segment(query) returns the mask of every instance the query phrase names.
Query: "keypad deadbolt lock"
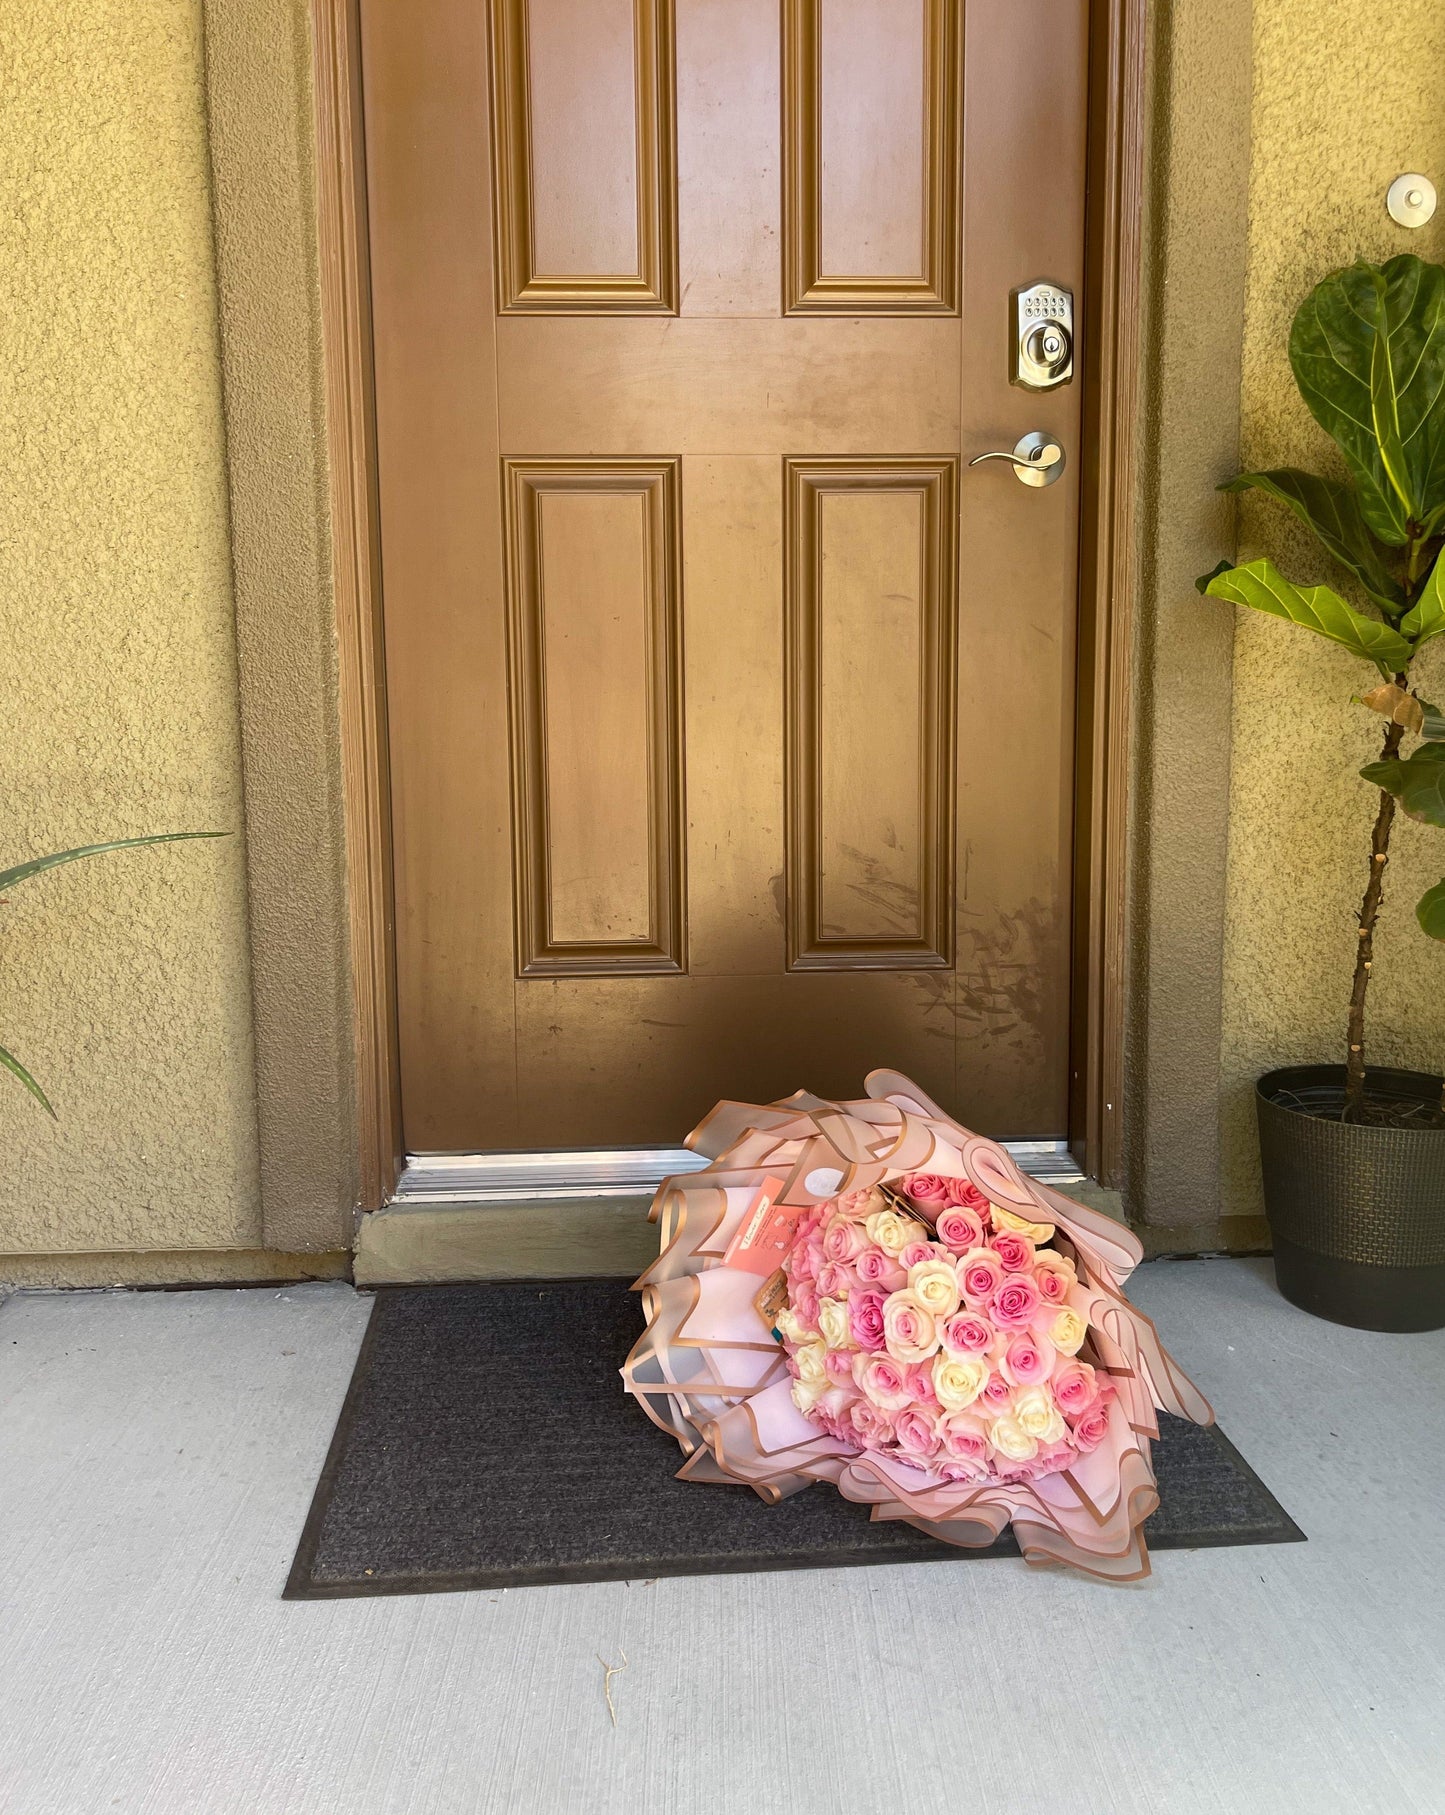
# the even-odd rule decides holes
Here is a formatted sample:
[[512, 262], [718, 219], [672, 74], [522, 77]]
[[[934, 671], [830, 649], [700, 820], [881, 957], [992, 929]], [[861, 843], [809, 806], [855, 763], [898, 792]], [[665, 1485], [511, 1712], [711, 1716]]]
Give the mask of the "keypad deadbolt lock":
[[1011, 362], [1010, 383], [1036, 391], [1049, 390], [1070, 382], [1074, 374], [1074, 307], [1072, 293], [1063, 287], [1045, 282], [1038, 282], [1011, 292], [1010, 349]]

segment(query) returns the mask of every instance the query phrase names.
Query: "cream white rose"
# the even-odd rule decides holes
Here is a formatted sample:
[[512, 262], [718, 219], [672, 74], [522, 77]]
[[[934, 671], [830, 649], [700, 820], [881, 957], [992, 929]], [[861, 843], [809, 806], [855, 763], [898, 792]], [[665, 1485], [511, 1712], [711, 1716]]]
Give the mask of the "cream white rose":
[[785, 1306], [777, 1313], [774, 1326], [787, 1343], [796, 1347], [807, 1343], [813, 1339], [811, 1331], [800, 1322], [790, 1306]]
[[890, 1255], [898, 1255], [911, 1241], [927, 1239], [927, 1231], [921, 1223], [892, 1209], [883, 1209], [867, 1216], [864, 1226], [871, 1241]]
[[1061, 1440], [1066, 1434], [1065, 1422], [1046, 1385], [1033, 1385], [1015, 1393], [1013, 1404], [1013, 1416], [1022, 1429], [1042, 1444], [1050, 1445]]
[[849, 1349], [855, 1347], [850, 1331], [848, 1311], [846, 1301], [838, 1298], [824, 1298], [819, 1301], [818, 1325], [827, 1348], [832, 1350]]
[[906, 1364], [917, 1364], [929, 1360], [938, 1351], [940, 1344], [937, 1319], [905, 1288], [892, 1294], [884, 1301], [883, 1320], [885, 1345], [890, 1356]]
[[1023, 1462], [1033, 1459], [1038, 1452], [1038, 1441], [1012, 1416], [1006, 1415], [993, 1422], [989, 1429], [989, 1440], [995, 1450], [1011, 1461]]
[[1050, 1341], [1059, 1352], [1068, 1356], [1076, 1355], [1086, 1336], [1088, 1327], [1087, 1320], [1077, 1311], [1069, 1307], [1063, 1307], [1057, 1314], [1047, 1332]]
[[791, 1393], [793, 1401], [799, 1410], [804, 1413], [811, 1411], [818, 1401], [829, 1389], [829, 1382], [825, 1379], [818, 1381], [808, 1381], [800, 1378], [792, 1382]]
[[938, 1259], [919, 1262], [908, 1270], [908, 1289], [917, 1301], [930, 1311], [936, 1320], [941, 1321], [951, 1316], [958, 1309], [961, 1302], [961, 1293], [956, 1269], [951, 1260]]
[[825, 1386], [830, 1384], [824, 1364], [825, 1348], [821, 1342], [814, 1341], [798, 1349], [794, 1357], [798, 1369], [799, 1379], [810, 1384], [820, 1382]]
[[979, 1355], [958, 1356], [941, 1353], [934, 1358], [932, 1373], [933, 1386], [940, 1405], [947, 1412], [963, 1411], [977, 1399], [989, 1376], [989, 1364]]
[[1002, 1206], [990, 1203], [990, 1216], [994, 1232], [1009, 1232], [1021, 1235], [1038, 1245], [1042, 1245], [1052, 1239], [1055, 1233], [1055, 1224], [1032, 1222]]

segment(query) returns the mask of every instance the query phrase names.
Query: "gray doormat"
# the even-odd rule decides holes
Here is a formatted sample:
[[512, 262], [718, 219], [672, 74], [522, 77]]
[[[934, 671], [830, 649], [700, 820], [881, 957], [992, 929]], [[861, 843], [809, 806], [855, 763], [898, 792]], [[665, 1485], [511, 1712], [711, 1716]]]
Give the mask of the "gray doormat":
[[[770, 1508], [748, 1489], [678, 1482], [681, 1452], [622, 1390], [618, 1370], [643, 1326], [639, 1302], [622, 1281], [584, 1279], [385, 1289], [379, 1292], [285, 1591], [287, 1598], [321, 1598], [700, 1574], [1018, 1555], [1011, 1535], [986, 1550], [961, 1552], [899, 1522], [879, 1522], [823, 1484]], [[1145, 1528], [1153, 1549], [1300, 1541], [1304, 1535], [1220, 1432], [1164, 1417], [1154, 1457], [1162, 1503]]]

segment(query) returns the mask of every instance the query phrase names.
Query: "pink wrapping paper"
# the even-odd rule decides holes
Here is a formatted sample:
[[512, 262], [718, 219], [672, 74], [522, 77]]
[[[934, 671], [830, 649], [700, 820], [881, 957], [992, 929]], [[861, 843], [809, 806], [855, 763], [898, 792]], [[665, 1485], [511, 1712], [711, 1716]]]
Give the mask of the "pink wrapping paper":
[[[622, 1371], [625, 1386], [684, 1452], [680, 1478], [703, 1483], [744, 1482], [773, 1504], [817, 1482], [829, 1482], [846, 1497], [963, 1548], [986, 1547], [1010, 1524], [1029, 1563], [1060, 1562], [1112, 1581], [1137, 1579], [1150, 1571], [1141, 1525], [1159, 1503], [1149, 1449], [1160, 1408], [1202, 1424], [1212, 1422], [1212, 1409], [1164, 1350], [1151, 1321], [1127, 1300], [1121, 1287], [1143, 1252], [1128, 1229], [1022, 1173], [1005, 1148], [954, 1123], [916, 1085], [893, 1071], [870, 1073], [864, 1100], [836, 1104], [804, 1093], [767, 1106], [721, 1102], [686, 1142], [711, 1161], [704, 1170], [663, 1181], [649, 1213], [662, 1232], [660, 1256], [637, 1281], [647, 1325]], [[1074, 1304], [1088, 1315], [1087, 1359], [1110, 1375], [1116, 1388], [1104, 1442], [1063, 1471], [1029, 1480], [957, 1481], [831, 1436], [795, 1406], [785, 1354], [755, 1307], [759, 1275], [726, 1265], [723, 1256], [767, 1176], [782, 1179], [788, 1204], [815, 1204], [916, 1171], [969, 1179], [990, 1202], [1035, 1222], [1051, 1222], [1073, 1249], [1079, 1284]]]

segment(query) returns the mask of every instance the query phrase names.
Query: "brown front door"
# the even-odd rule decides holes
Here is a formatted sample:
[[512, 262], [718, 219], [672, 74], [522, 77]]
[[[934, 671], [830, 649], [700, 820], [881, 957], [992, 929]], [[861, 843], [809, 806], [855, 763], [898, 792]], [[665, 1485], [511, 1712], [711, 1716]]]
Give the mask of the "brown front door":
[[[1009, 385], [1008, 293], [1039, 278], [1082, 290], [1086, 0], [420, 0], [363, 0], [363, 40], [405, 1138], [413, 1152], [676, 1143], [717, 1098], [854, 1093], [874, 1065], [904, 1069], [968, 1123], [1004, 1138], [1065, 1133], [1079, 386], [1037, 395]], [[1048, 490], [1021, 486], [1006, 463], [966, 464], [1038, 428], [1059, 441], [1070, 464]]]

